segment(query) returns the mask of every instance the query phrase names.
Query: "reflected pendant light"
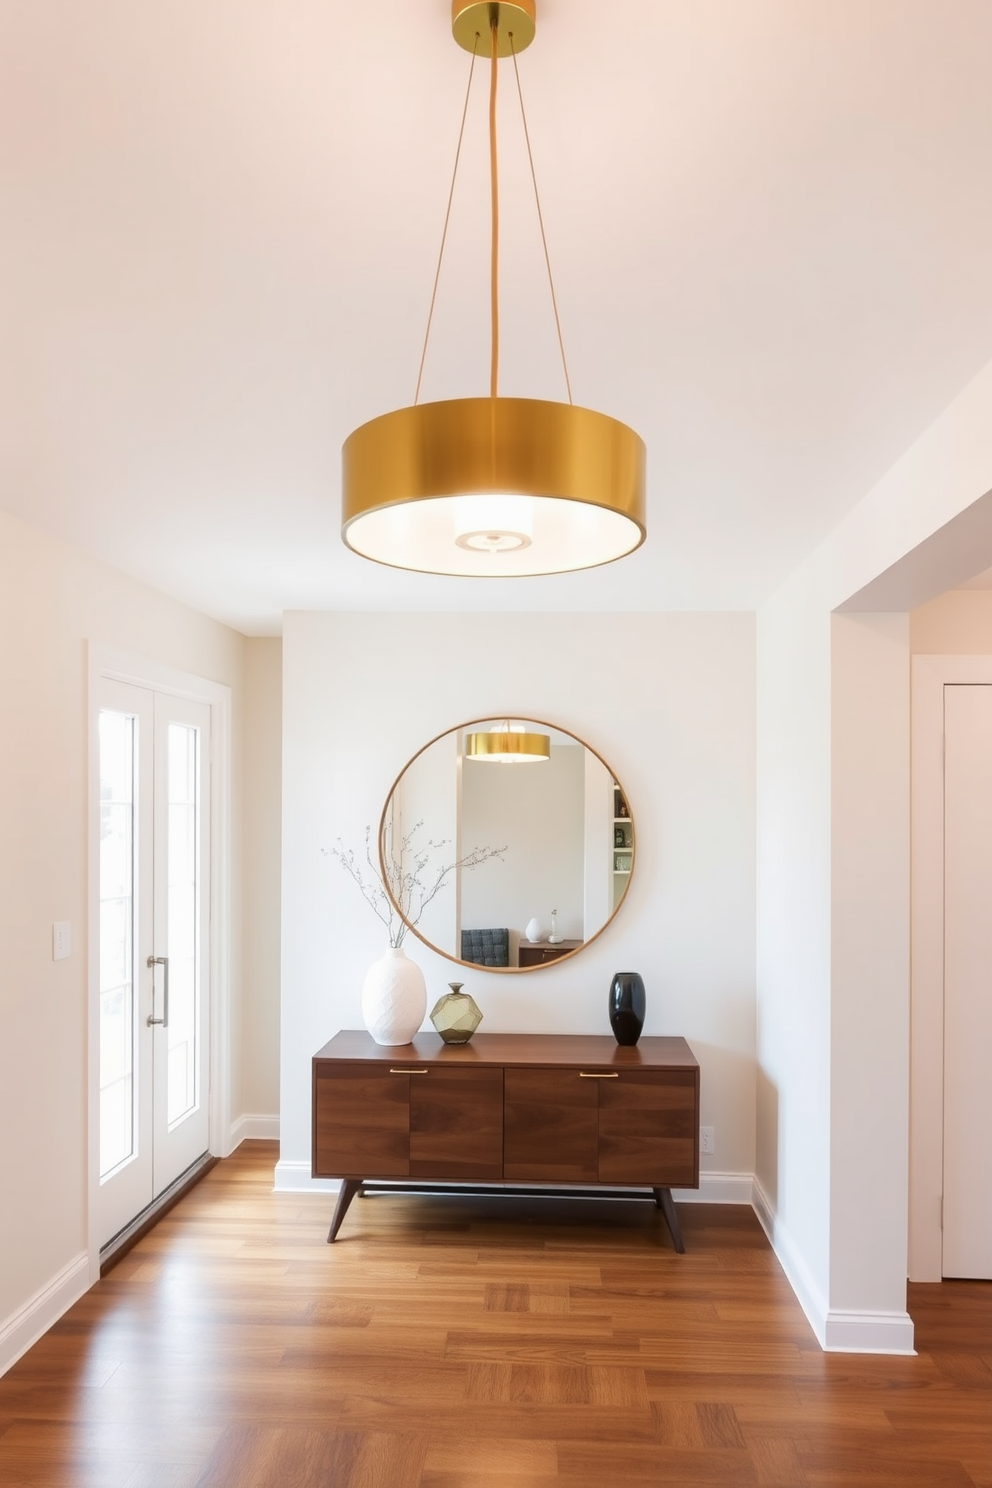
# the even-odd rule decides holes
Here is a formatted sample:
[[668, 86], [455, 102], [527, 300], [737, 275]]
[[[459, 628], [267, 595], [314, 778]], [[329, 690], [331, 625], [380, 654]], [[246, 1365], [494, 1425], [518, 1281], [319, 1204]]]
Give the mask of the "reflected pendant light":
[[469, 760], [503, 764], [543, 762], [550, 760], [550, 735], [527, 731], [524, 725], [512, 725], [508, 719], [499, 724], [486, 731], [469, 733], [465, 740], [465, 758]]
[[[472, 577], [513, 577], [575, 571], [611, 562], [634, 551], [645, 539], [645, 445], [635, 432], [612, 417], [572, 404], [559, 324], [558, 336], [569, 401], [564, 403], [498, 395], [498, 182], [496, 164], [496, 109], [498, 60], [518, 55], [535, 38], [535, 0], [493, 3], [452, 2], [452, 30], [456, 42], [475, 56], [490, 54], [489, 142], [492, 213], [490, 290], [491, 326], [490, 395], [420, 404], [419, 393], [448, 222], [446, 217], [414, 404], [364, 423], [346, 439], [342, 452], [342, 539], [354, 553], [389, 566], [428, 573]], [[471, 70], [455, 161], [457, 171], [472, 76]], [[546, 242], [545, 252], [556, 324], [558, 319]]]

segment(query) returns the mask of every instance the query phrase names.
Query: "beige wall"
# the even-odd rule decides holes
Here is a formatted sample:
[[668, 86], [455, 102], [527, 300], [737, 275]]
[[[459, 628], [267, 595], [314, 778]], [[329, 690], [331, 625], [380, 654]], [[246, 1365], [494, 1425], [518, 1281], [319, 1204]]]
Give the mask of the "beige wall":
[[[281, 874], [282, 640], [265, 638], [245, 641], [245, 707], [244, 768], [246, 785], [243, 814], [244, 904], [243, 960], [242, 1097], [240, 1109], [246, 1116], [267, 1119], [273, 1135], [279, 1108], [279, 1015]], [[249, 1126], [248, 1135], [260, 1135], [263, 1131]]]
[[910, 646], [913, 654], [936, 655], [992, 654], [992, 590], [952, 590], [910, 612]]
[[[0, 747], [3, 787], [0, 793], [0, 1125], [5, 1132], [0, 1169], [0, 1371], [32, 1316], [69, 1299], [63, 1289], [76, 1284], [87, 1247], [87, 642], [99, 643], [225, 684], [232, 689], [232, 1021], [243, 1031], [247, 1060], [236, 1038], [231, 1051], [232, 1119], [240, 1115], [242, 1097], [274, 1100], [276, 1056], [263, 1014], [244, 1017], [241, 953], [243, 870], [268, 852], [277, 863], [270, 802], [252, 817], [249, 860], [243, 854], [245, 762], [241, 746], [249, 702], [256, 725], [276, 695], [277, 658], [269, 643], [247, 643], [241, 635], [0, 512]], [[272, 941], [261, 922], [275, 897], [252, 886], [252, 952], [271, 980]], [[262, 726], [248, 763], [255, 772], [277, 771], [270, 721]], [[50, 938], [55, 919], [72, 923], [72, 955], [53, 963]]]

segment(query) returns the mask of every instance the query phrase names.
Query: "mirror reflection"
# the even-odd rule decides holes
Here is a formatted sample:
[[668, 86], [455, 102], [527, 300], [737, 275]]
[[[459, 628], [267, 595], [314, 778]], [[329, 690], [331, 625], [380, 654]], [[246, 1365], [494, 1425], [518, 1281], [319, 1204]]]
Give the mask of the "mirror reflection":
[[412, 930], [428, 945], [450, 959], [496, 971], [531, 970], [576, 953], [599, 934], [619, 908], [630, 882], [634, 859], [634, 829], [626, 794], [606, 762], [588, 745], [565, 730], [535, 720], [503, 717], [474, 720], [440, 735], [415, 755], [398, 777], [385, 803], [380, 826], [380, 859], [400, 848], [414, 858], [429, 853], [433, 870], [457, 864]]

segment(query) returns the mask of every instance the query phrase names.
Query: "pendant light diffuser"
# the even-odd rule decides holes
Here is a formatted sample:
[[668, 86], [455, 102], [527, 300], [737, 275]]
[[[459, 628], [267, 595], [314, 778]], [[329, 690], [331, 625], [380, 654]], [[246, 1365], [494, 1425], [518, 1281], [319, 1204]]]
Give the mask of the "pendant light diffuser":
[[[343, 538], [360, 555], [391, 566], [432, 573], [477, 577], [532, 576], [581, 569], [612, 561], [634, 550], [644, 540], [645, 445], [631, 429], [609, 416], [572, 405], [527, 399], [481, 397], [415, 405], [378, 417], [351, 433], [343, 448]], [[472, 524], [472, 504], [481, 520]]]

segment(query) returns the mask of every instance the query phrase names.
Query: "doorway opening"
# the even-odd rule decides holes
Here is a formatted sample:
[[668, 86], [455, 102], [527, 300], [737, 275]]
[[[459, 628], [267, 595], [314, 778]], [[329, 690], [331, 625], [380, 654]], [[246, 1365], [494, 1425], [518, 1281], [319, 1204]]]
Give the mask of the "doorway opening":
[[[992, 694], [992, 656], [917, 655], [913, 659], [912, 734], [912, 960], [909, 1279], [930, 1282], [988, 1267], [992, 1256], [980, 1242], [986, 1225], [980, 1217], [990, 1198], [971, 1141], [980, 1141], [986, 1121], [973, 1110], [985, 1111], [987, 1080], [975, 1081], [970, 1064], [992, 1037], [992, 1006], [988, 1001], [987, 913], [976, 916], [972, 900], [992, 871], [992, 860], [981, 829], [982, 797], [991, 810], [988, 751], [978, 731], [992, 726], [987, 700]], [[983, 1001], [976, 1002], [976, 987], [985, 989]]]

